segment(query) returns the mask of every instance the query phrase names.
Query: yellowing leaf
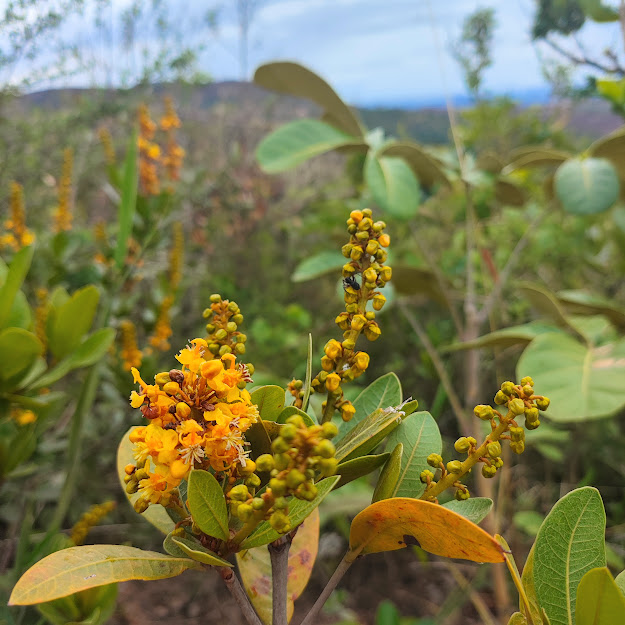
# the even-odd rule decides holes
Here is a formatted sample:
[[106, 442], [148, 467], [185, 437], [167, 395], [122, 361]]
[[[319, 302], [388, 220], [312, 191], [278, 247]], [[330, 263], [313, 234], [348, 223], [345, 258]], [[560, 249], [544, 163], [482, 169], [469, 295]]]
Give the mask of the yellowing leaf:
[[500, 544], [481, 528], [460, 515], [435, 503], [400, 497], [377, 502], [369, 506], [355, 517], [351, 525], [350, 538], [350, 548], [353, 558], [359, 555], [401, 549], [410, 544], [416, 544], [426, 551], [444, 557], [465, 559], [477, 562], [505, 562], [503, 550]]
[[9, 605], [29, 605], [49, 601], [87, 589], [107, 584], [131, 580], [141, 580], [162, 579], [176, 576], [189, 568], [201, 568], [200, 564], [191, 559], [171, 557], [157, 552], [145, 551], [130, 546], [104, 545], [90, 545], [60, 550], [44, 558], [28, 570], [16, 584], [9, 600]]
[[[301, 595], [309, 580], [318, 551], [319, 529], [319, 512], [316, 508], [300, 526], [290, 548], [288, 560], [287, 611], [290, 621], [294, 610], [294, 601]], [[270, 558], [267, 545], [236, 553], [238, 567], [245, 589], [262, 621], [267, 624], [271, 624], [272, 616], [272, 579]]]

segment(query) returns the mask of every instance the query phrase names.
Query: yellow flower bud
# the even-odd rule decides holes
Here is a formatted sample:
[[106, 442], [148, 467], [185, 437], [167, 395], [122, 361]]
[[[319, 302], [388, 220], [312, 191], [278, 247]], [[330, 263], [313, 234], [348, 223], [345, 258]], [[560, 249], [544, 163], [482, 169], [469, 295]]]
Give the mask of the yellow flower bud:
[[178, 402], [176, 405], [176, 414], [179, 419], [186, 419], [190, 416], [191, 412], [191, 408], [187, 404], [183, 402]]
[[365, 336], [368, 340], [373, 341], [377, 340], [381, 334], [381, 331], [379, 327], [376, 322], [371, 322], [365, 327], [364, 332]]
[[138, 408], [143, 404], [145, 397], [146, 396], [140, 395], [135, 391], [132, 391], [130, 397], [130, 403], [133, 408]]
[[325, 383], [326, 387], [329, 391], [336, 391], [339, 387], [341, 380], [339, 375], [335, 373], [332, 373], [327, 376]]
[[360, 351], [356, 353], [354, 360], [354, 364], [359, 370], [364, 371], [368, 368], [370, 360], [370, 356], [365, 352]]
[[334, 339], [332, 339], [325, 345], [324, 352], [327, 357], [335, 361], [342, 355], [342, 348], [340, 343]]
[[524, 413], [525, 409], [525, 405], [522, 399], [517, 398], [510, 401], [508, 405], [509, 409], [512, 413], [514, 415], [518, 416]]
[[367, 321], [363, 314], [358, 314], [353, 317], [351, 321], [351, 329], [357, 331], [362, 330]]
[[389, 266], [383, 266], [380, 271], [380, 278], [386, 282], [390, 281], [392, 276], [392, 268]]
[[382, 233], [378, 239], [379, 245], [385, 248], [389, 246], [390, 244], [390, 237], [388, 234], [384, 233], [383, 235]]
[[376, 294], [373, 298], [373, 306], [374, 310], [379, 311], [382, 309], [386, 301], [386, 297], [382, 294], [380, 293], [376, 293]]
[[363, 212], [359, 210], [352, 210], [350, 214], [350, 219], [352, 219], [354, 223], [359, 223], [363, 218]]
[[344, 422], [348, 422], [352, 419], [356, 412], [355, 407], [351, 403], [347, 402], [340, 407], [341, 412], [341, 417]]
[[363, 277], [366, 282], [373, 283], [377, 280], [378, 275], [376, 271], [371, 267], [370, 267], [363, 273]]
[[171, 395], [175, 395], [180, 392], [180, 387], [178, 383], [172, 381], [167, 383], [163, 386], [163, 390], [168, 394]]

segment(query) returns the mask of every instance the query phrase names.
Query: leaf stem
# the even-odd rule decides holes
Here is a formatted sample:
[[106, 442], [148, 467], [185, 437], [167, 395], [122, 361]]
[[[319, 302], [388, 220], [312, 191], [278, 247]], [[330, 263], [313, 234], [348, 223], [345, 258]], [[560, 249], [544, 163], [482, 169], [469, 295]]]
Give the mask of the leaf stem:
[[292, 539], [290, 534], [281, 537], [268, 545], [268, 549], [270, 557], [272, 569], [272, 619], [273, 625], [288, 625], [287, 607], [288, 563], [288, 557]]
[[232, 569], [228, 567], [218, 567], [217, 569], [226, 586], [239, 606], [248, 625], [264, 625], [256, 613], [248, 597], [239, 580]]
[[317, 600], [309, 612], [300, 625], [315, 625], [318, 621], [318, 616], [322, 608], [336, 587], [351, 565], [355, 558], [349, 558], [352, 552], [348, 551], [343, 558]]

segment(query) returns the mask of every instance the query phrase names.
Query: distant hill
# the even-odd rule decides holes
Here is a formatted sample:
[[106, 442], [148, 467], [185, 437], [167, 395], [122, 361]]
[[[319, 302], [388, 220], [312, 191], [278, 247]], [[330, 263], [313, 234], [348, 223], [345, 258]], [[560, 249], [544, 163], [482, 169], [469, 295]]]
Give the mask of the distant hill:
[[[247, 82], [226, 81], [200, 85], [177, 84], [141, 85], [128, 90], [85, 89], [71, 88], [50, 90], [26, 94], [16, 99], [13, 106], [21, 114], [25, 114], [33, 107], [48, 110], [61, 110], [95, 100], [108, 102], [114, 108], [116, 100], [158, 98], [166, 92], [173, 95], [181, 111], [191, 115], [217, 106], [253, 108], [277, 122], [317, 114], [315, 105], [307, 101], [276, 95]], [[363, 108], [357, 110], [369, 128], [381, 127], [389, 134], [401, 137], [410, 137], [422, 143], [436, 144], [447, 143], [449, 139], [449, 123], [444, 106], [412, 109], [399, 107], [395, 108]], [[564, 103], [540, 105], [547, 113], [557, 106], [569, 129], [576, 134], [596, 138], [623, 125], [623, 120], [611, 112], [607, 103], [596, 100], [588, 100], [578, 103]], [[118, 98], [123, 94], [126, 98]]]

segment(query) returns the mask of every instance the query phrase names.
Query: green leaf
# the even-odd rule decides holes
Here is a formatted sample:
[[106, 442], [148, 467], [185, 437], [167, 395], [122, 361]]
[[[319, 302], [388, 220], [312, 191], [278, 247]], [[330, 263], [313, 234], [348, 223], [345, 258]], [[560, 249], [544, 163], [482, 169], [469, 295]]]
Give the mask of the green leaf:
[[287, 406], [282, 409], [278, 417], [277, 423], [282, 424], [286, 423], [288, 418], [294, 415], [298, 415], [304, 420], [305, 424], [309, 427], [317, 424], [315, 420], [308, 414], [302, 410], [299, 409], [294, 406]]
[[188, 480], [187, 505], [194, 521], [203, 532], [211, 536], [225, 540], [229, 539], [228, 516], [226, 502], [222, 488], [217, 480], [211, 473], [201, 470], [192, 470]]
[[441, 352], [450, 352], [471, 349], [488, 348], [492, 348], [496, 347], [502, 349], [517, 345], [527, 345], [540, 334], [557, 331], [557, 327], [540, 321], [535, 321], [529, 323], [502, 329], [484, 335], [474, 340], [452, 344], [442, 349]]
[[388, 453], [376, 455], [368, 455], [344, 462], [339, 464], [336, 470], [336, 475], [340, 475], [341, 479], [336, 483], [335, 490], [352, 481], [370, 473], [384, 464], [391, 455]]
[[[623, 151], [625, 148], [625, 129], [621, 126], [619, 129], [599, 139], [589, 147], [588, 152], [594, 157], [608, 159], [617, 170], [621, 178], [625, 178], [625, 164], [622, 157]], [[625, 80], [621, 82], [625, 85]]]
[[52, 600], [90, 588], [134, 579], [139, 580], [162, 579], [176, 576], [190, 568], [201, 568], [199, 564], [191, 559], [170, 557], [156, 552], [142, 550], [127, 546], [107, 545], [91, 545], [65, 549], [56, 552], [43, 559], [28, 570], [15, 585], [9, 600], [9, 605], [30, 605]]
[[33, 245], [22, 249], [15, 254], [8, 270], [0, 291], [0, 329], [5, 328], [9, 321], [16, 297], [30, 268], [34, 251]]
[[137, 131], [135, 130], [130, 136], [126, 151], [126, 155], [123, 167], [123, 179], [121, 191], [121, 199], [118, 212], [118, 219], [119, 227], [116, 248], [114, 254], [115, 264], [120, 271], [123, 268], [126, 257], [128, 241], [132, 233], [132, 227], [136, 207], [138, 180], [137, 155], [138, 154], [137, 139]]
[[566, 311], [573, 314], [594, 315], [598, 314], [607, 317], [611, 323], [625, 331], [625, 310], [614, 305], [611, 300], [583, 291], [570, 290], [558, 291], [556, 295], [559, 302], [565, 307]]
[[625, 571], [623, 571], [615, 578], [615, 582], [625, 597]]
[[617, 107], [622, 108], [625, 104], [625, 79], [609, 79], [605, 78], [596, 80], [596, 89], [599, 94]]
[[296, 268], [290, 279], [294, 282], [303, 282], [331, 273], [339, 272], [347, 260], [340, 252], [330, 251], [324, 251], [312, 256], [306, 257]]
[[32, 333], [20, 328], [8, 328], [0, 331], [0, 362], [2, 362], [0, 369], [0, 381], [5, 382], [12, 380], [23, 374], [32, 366], [43, 351], [43, 346], [37, 337]]
[[399, 611], [392, 601], [388, 600], [384, 600], [379, 605], [377, 610], [375, 624], [378, 625], [401, 625], [401, 619]]
[[[136, 462], [133, 453], [134, 445], [129, 438], [130, 433], [140, 426], [132, 426], [124, 435], [119, 444], [117, 452], [116, 465], [119, 481], [122, 489], [131, 504], [131, 506], [140, 494], [136, 493], [131, 495], [126, 492], [126, 485], [124, 481], [126, 474], [124, 470], [125, 466]], [[160, 505], [151, 505], [140, 516], [155, 527], [164, 534], [168, 534], [174, 529], [175, 525], [167, 513], [166, 509]]]
[[519, 529], [528, 535], [534, 537], [536, 536], [544, 520], [544, 516], [533, 510], [529, 510], [525, 511], [519, 511], [514, 514], [513, 519], [514, 525]]
[[261, 168], [268, 173], [278, 173], [291, 169], [313, 157], [342, 146], [354, 146], [363, 145], [362, 141], [356, 137], [347, 134], [323, 122], [310, 119], [302, 119], [285, 124], [268, 135], [261, 141], [256, 150], [256, 157]]
[[552, 625], [573, 625], [575, 621], [576, 590], [584, 574], [593, 568], [605, 566], [605, 543], [604, 539], [606, 519], [602, 501], [598, 491], [593, 488], [585, 487], [570, 492], [556, 503], [545, 520], [538, 533], [535, 544], [534, 563], [534, 583], [539, 605], [544, 608]]
[[[310, 501], [300, 500], [293, 498], [289, 499], [289, 512], [290, 524], [292, 528], [296, 527], [309, 516], [314, 509], [318, 507], [323, 500], [334, 487], [339, 480], [341, 476], [333, 476], [322, 480], [316, 484], [317, 490], [317, 495], [314, 500]], [[261, 546], [272, 542], [281, 536], [267, 521], [261, 523], [258, 527], [241, 545], [241, 549], [248, 549]]]
[[511, 615], [507, 625], [528, 625], [527, 619], [526, 618], [523, 614], [519, 612], [516, 612]]
[[542, 314], [551, 318], [559, 327], [568, 328], [583, 338], [581, 334], [566, 315], [555, 294], [541, 286], [524, 282], [519, 285], [519, 290], [529, 301], [532, 306]]
[[15, 296], [9, 317], [8, 324], [9, 327], [18, 327], [29, 330], [32, 325], [32, 313], [26, 297], [22, 291], [18, 291]]
[[372, 503], [393, 497], [400, 476], [403, 451], [403, 447], [402, 443], [397, 443], [390, 455], [389, 459], [386, 463], [380, 475], [373, 493], [371, 503]]
[[400, 219], [410, 219], [414, 217], [418, 210], [421, 195], [418, 182], [409, 166], [402, 158], [387, 156], [377, 156], [370, 151], [365, 159], [364, 174], [366, 183], [376, 203], [393, 217]]
[[625, 374], [625, 339], [597, 347], [591, 347], [577, 341], [568, 335], [557, 333], [548, 333], [539, 336], [525, 349], [517, 365], [517, 376], [530, 376], [534, 379], [536, 391], [552, 400], [546, 415], [551, 420], [567, 423], [607, 417], [621, 410], [625, 404], [625, 388], [623, 381]]
[[400, 381], [396, 374], [389, 372], [373, 382], [362, 391], [353, 402], [356, 411], [353, 418], [347, 423], [342, 422], [339, 426], [339, 430], [337, 440], [344, 436], [365, 418], [380, 408], [385, 408], [401, 404], [402, 400], [402, 390]]
[[337, 442], [335, 457], [339, 462], [353, 459], [367, 454], [378, 446], [382, 440], [392, 432], [400, 423], [402, 419], [400, 414], [392, 408], [377, 410], [359, 423]]
[[[521, 578], [522, 584], [529, 602], [529, 606], [530, 616], [533, 623], [540, 625], [543, 621], [541, 617], [541, 608], [539, 607], [538, 600], [536, 593], [534, 577], [534, 556], [536, 544], [534, 543], [527, 557], [523, 570]], [[520, 601], [521, 610], [525, 616], [528, 616], [526, 612], [526, 608], [523, 601]]]
[[402, 158], [411, 168], [418, 181], [428, 189], [438, 184], [449, 187], [450, 183], [440, 163], [417, 144], [413, 142], [389, 142], [378, 151], [379, 156], [396, 157]]
[[524, 206], [528, 199], [527, 193], [525, 191], [522, 187], [511, 180], [509, 180], [502, 178], [498, 178], [495, 183], [495, 196], [498, 202], [504, 205], [519, 207]]
[[606, 567], [590, 569], [582, 578], [577, 589], [576, 614], [576, 625], [617, 625], [622, 622], [625, 615], [625, 598]]
[[185, 556], [202, 563], [213, 566], [228, 567], [232, 567], [233, 564], [221, 558], [214, 553], [204, 547], [198, 542], [184, 537], [172, 536], [171, 540], [181, 551]]
[[49, 329], [48, 340], [50, 350], [56, 358], [62, 359], [78, 348], [82, 341], [84, 336], [90, 329], [95, 315], [99, 299], [99, 291], [95, 286], [91, 285], [78, 290], [64, 303], [53, 311], [53, 318]]
[[336, 93], [322, 78], [304, 66], [291, 62], [275, 62], [262, 65], [255, 72], [253, 81], [261, 87], [282, 93], [311, 100], [320, 106], [326, 113], [326, 120], [335, 127], [351, 135], [362, 137], [361, 123], [358, 118]]
[[49, 621], [55, 625], [104, 625], [111, 617], [114, 612], [117, 598], [118, 584], [111, 584], [92, 588], [53, 601], [37, 605], [37, 610]]
[[424, 268], [393, 264], [393, 273], [392, 282], [398, 294], [411, 296], [414, 295], [423, 295], [433, 300], [442, 305], [446, 305], [447, 301], [436, 276], [431, 270]]
[[619, 199], [620, 185], [617, 172], [611, 162], [606, 159], [596, 158], [587, 158], [585, 159], [571, 159], [560, 166], [555, 175], [554, 182], [556, 195], [567, 212], [577, 215], [583, 215], [598, 214], [610, 208]]
[[556, 166], [561, 164], [568, 160], [572, 155], [567, 152], [557, 150], [538, 148], [531, 146], [519, 148], [511, 153], [512, 160], [504, 170], [507, 174], [515, 170], [543, 166]]
[[261, 419], [267, 421], [276, 421], [278, 418], [284, 406], [285, 400], [285, 392], [283, 388], [275, 385], [267, 385], [255, 389], [251, 394], [251, 400], [258, 408]]
[[37, 389], [49, 386], [66, 375], [70, 371], [78, 368], [90, 366], [94, 364], [104, 357], [113, 341], [115, 337], [115, 330], [111, 328], [102, 328], [92, 334], [74, 351], [61, 361], [54, 367], [35, 381], [30, 387], [30, 389]]
[[599, 23], [611, 22], [615, 22], [619, 20], [619, 14], [617, 10], [603, 4], [602, 0], [579, 0], [579, 4], [586, 15], [588, 17], [592, 20]]
[[403, 452], [399, 477], [391, 496], [396, 497], [408, 497], [419, 498], [425, 489], [425, 485], [420, 480], [420, 475], [423, 470], [428, 469], [427, 456], [433, 453], [442, 453], [442, 443], [439, 428], [429, 412], [422, 411], [413, 414], [403, 420], [399, 426], [391, 433], [388, 439], [388, 445], [393, 447], [399, 443], [403, 443]]
[[493, 506], [493, 502], [490, 498], [482, 497], [472, 497], [466, 500], [460, 501], [454, 499], [442, 504], [445, 508], [449, 509], [466, 518], [476, 524], [482, 521], [488, 514]]
[[267, 453], [271, 453], [271, 441], [265, 425], [261, 419], [256, 420], [245, 433], [245, 437], [251, 446], [251, 456], [254, 461], [259, 456]]

